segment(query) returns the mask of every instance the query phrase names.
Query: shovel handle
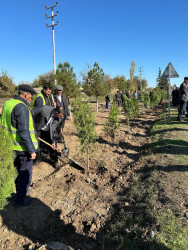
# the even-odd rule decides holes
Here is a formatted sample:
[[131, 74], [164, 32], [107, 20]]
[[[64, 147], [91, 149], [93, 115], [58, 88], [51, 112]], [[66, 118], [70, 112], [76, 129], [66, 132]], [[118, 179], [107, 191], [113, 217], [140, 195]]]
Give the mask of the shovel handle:
[[57, 151], [59, 150], [55, 149], [54, 148], [51, 144], [50, 144], [39, 137], [37, 138], [44, 143], [49, 146], [53, 149]]
[[[61, 151], [57, 149], [55, 149], [57, 151], [61, 153], [62, 155], [62, 153], [69, 159], [81, 168], [82, 168], [83, 171], [85, 169], [76, 161], [70, 157], [65, 154]], [[38, 138], [39, 140], [46, 144], [54, 149], [52, 146], [52, 145], [45, 141], [39, 137]]]
[[50, 144], [39, 137], [37, 138], [44, 143], [49, 146], [53, 149], [57, 151], [62, 154], [63, 154], [68, 158], [72, 160], [70, 157], [69, 157], [64, 153], [60, 150], [56, 149], [54, 149], [54, 147]]
[[38, 139], [46, 144], [51, 147], [53, 146], [39, 137], [38, 138]]

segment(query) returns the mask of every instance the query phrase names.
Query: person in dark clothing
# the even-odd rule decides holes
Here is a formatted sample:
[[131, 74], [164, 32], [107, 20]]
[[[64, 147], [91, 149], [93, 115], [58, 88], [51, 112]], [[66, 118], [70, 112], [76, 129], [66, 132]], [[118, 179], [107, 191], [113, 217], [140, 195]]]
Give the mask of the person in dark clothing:
[[110, 105], [110, 94], [109, 94], [105, 97], [106, 105], [106, 109], [109, 109]]
[[[44, 106], [44, 105], [48, 105], [55, 106], [55, 101], [54, 103], [53, 96], [51, 94], [51, 86], [47, 84], [45, 84], [42, 89], [40, 95], [39, 93], [35, 101], [35, 105], [34, 103], [35, 108], [40, 108]], [[41, 154], [40, 152], [41, 151], [37, 152], [37, 156], [35, 161], [34, 164], [37, 165], [41, 162]], [[40, 128], [39, 130], [36, 126], [37, 132], [38, 137], [41, 137], [41, 133]], [[41, 119], [41, 115], [39, 113], [39, 117], [35, 117], [35, 121]], [[39, 140], [39, 146], [41, 149], [41, 143]]]
[[3, 107], [0, 124], [6, 128], [11, 136], [14, 142], [14, 151], [16, 156], [14, 161], [14, 165], [18, 171], [18, 175], [15, 182], [16, 186], [16, 195], [15, 204], [17, 207], [26, 206], [32, 202], [32, 198], [26, 197], [29, 187], [31, 183], [32, 175], [33, 160], [35, 159], [38, 148], [38, 143], [33, 122], [32, 116], [29, 109], [29, 104], [31, 100], [32, 95], [36, 93], [34, 89], [29, 85], [23, 84], [18, 87], [18, 94], [12, 99], [6, 101]]
[[50, 85], [46, 84], [45, 84], [40, 94], [38, 94], [37, 98], [36, 98], [34, 106], [37, 108], [38, 107], [42, 107], [44, 105], [50, 105], [54, 106], [55, 105], [51, 94], [51, 89]]
[[131, 96], [130, 91], [127, 91], [126, 95], [129, 99]]
[[[41, 143], [41, 147], [43, 145], [50, 152], [50, 156], [54, 168], [59, 168], [58, 163], [57, 150], [55, 150], [57, 147], [57, 143], [62, 143], [63, 138], [62, 135], [62, 124], [64, 121], [63, 107], [60, 106], [56, 107], [57, 108], [47, 105], [46, 105], [41, 108], [36, 108], [31, 111], [35, 121], [35, 126], [36, 124], [37, 129], [41, 131], [41, 139], [43, 139], [47, 142], [53, 146], [51, 147], [50, 147], [45, 144]], [[38, 117], [41, 117], [41, 119], [38, 119]], [[35, 117], [37, 117], [36, 121]]]
[[121, 96], [121, 94], [118, 90], [116, 94], [115, 93], [115, 98], [117, 106], [120, 107], [122, 103]]
[[123, 105], [124, 101], [124, 92], [122, 91], [120, 92], [121, 96], [121, 107]]
[[[42, 127], [43, 127], [48, 120], [52, 112], [55, 108], [54, 106], [46, 105], [44, 105], [44, 106], [36, 108], [31, 111], [31, 113], [33, 117], [37, 133], [37, 137], [42, 137], [41, 132]], [[44, 146], [40, 140], [39, 141], [39, 149], [41, 150], [36, 153], [37, 154], [36, 158], [34, 162], [35, 167], [36, 166], [41, 163], [41, 151], [45, 150], [44, 149]]]
[[176, 96], [177, 102], [177, 106], [178, 112], [179, 114], [180, 108], [180, 90], [181, 89], [177, 88], [177, 93], [176, 91], [177, 97]]
[[174, 87], [172, 91], [172, 103], [175, 108], [178, 104], [179, 95], [179, 91], [177, 87]]
[[53, 97], [54, 97], [54, 101], [56, 105], [56, 107], [61, 106], [63, 109], [63, 115], [64, 119], [62, 125], [62, 130], [64, 127], [66, 118], [67, 120], [71, 120], [70, 111], [68, 107], [67, 99], [65, 95], [63, 93], [63, 87], [60, 85], [56, 85], [55, 93]]
[[188, 77], [184, 77], [184, 82], [180, 85], [179, 94], [179, 98], [180, 108], [177, 119], [178, 121], [182, 121], [182, 116], [185, 110], [186, 110], [188, 99]]
[[153, 93], [153, 91], [150, 91], [149, 95], [150, 97], [150, 99], [152, 99]]

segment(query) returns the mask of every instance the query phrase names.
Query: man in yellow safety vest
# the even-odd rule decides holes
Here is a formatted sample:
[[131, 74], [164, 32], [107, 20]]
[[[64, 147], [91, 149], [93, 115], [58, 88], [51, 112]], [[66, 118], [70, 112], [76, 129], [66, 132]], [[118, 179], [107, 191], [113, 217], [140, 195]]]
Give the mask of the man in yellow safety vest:
[[17, 168], [18, 174], [15, 182], [16, 186], [16, 194], [15, 205], [18, 207], [27, 206], [32, 202], [32, 198], [26, 196], [32, 179], [32, 175], [33, 161], [36, 157], [36, 153], [38, 149], [38, 144], [33, 123], [33, 119], [29, 109], [29, 104], [31, 101], [32, 95], [37, 93], [30, 85], [23, 84], [18, 87], [18, 94], [12, 99], [6, 101], [3, 107], [2, 112], [0, 123], [1, 126], [5, 127], [12, 137], [14, 144], [14, 151], [16, 155], [14, 162], [14, 166]]
[[42, 92], [38, 94], [36, 99], [35, 102], [35, 107], [38, 108], [39, 108], [45, 105], [50, 105], [54, 106], [55, 104], [53, 98], [51, 94], [51, 86], [47, 84], [46, 84], [42, 87], [44, 88], [40, 91]]

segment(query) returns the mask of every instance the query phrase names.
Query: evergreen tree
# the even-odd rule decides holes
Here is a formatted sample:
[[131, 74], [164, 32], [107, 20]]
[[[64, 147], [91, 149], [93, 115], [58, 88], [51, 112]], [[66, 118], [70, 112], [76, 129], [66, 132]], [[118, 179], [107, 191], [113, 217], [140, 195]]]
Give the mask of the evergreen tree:
[[160, 87], [158, 87], [154, 89], [153, 92], [151, 99], [151, 105], [153, 106], [157, 106], [161, 103], [163, 99], [167, 98], [167, 91], [159, 88]]
[[0, 139], [1, 143], [0, 152], [0, 160], [1, 158], [0, 165], [0, 209], [3, 209], [4, 207], [8, 202], [7, 203], [7, 198], [11, 196], [11, 194], [14, 190], [15, 186], [14, 182], [16, 177], [16, 170], [13, 164], [14, 153], [13, 152], [13, 142], [10, 136], [6, 130], [2, 128], [0, 128]]
[[105, 96], [109, 91], [109, 86], [105, 80], [105, 75], [102, 68], [100, 68], [98, 63], [96, 62], [95, 62], [93, 67], [87, 74], [87, 76], [84, 83], [83, 88], [84, 93], [85, 93], [89, 96], [94, 96], [96, 97], [96, 101], [97, 113], [98, 111], [98, 97], [101, 96]]
[[144, 107], [147, 108], [151, 107], [150, 106], [150, 96], [148, 92], [144, 90], [140, 92], [140, 101], [144, 103]]
[[113, 143], [114, 143], [115, 135], [115, 134], [120, 127], [120, 124], [119, 124], [121, 116], [120, 115], [120, 110], [115, 102], [114, 102], [112, 106], [111, 107], [108, 118], [107, 122], [104, 125], [104, 130], [106, 133], [106, 134], [110, 136]]
[[73, 70], [73, 67], [67, 62], [63, 63], [59, 63], [58, 65], [58, 69], [56, 71], [56, 75], [57, 83], [62, 86], [63, 86], [63, 91], [65, 95], [68, 99], [70, 98], [74, 98], [80, 95], [80, 84], [81, 83], [77, 82], [76, 75]]
[[168, 84], [169, 86], [168, 81], [168, 79], [162, 78], [161, 75], [161, 70], [159, 66], [159, 69], [158, 76], [156, 80], [157, 86], [158, 87], [161, 89], [166, 90], [168, 90]]
[[161, 70], [159, 66], [159, 70], [158, 75], [156, 81], [157, 86], [161, 85], [160, 84], [161, 78]]
[[132, 98], [128, 98], [125, 94], [123, 97], [124, 97], [123, 106], [124, 112], [127, 118], [127, 124], [130, 125], [130, 119], [138, 117], [139, 115], [139, 113], [138, 102], [133, 94], [131, 97]]
[[78, 137], [80, 141], [80, 149], [81, 151], [86, 153], [87, 157], [87, 164], [89, 170], [89, 159], [91, 155], [94, 150], [94, 143], [96, 139], [95, 124], [95, 116], [91, 106], [87, 103], [83, 103], [80, 99], [78, 99], [73, 102], [74, 114], [74, 122], [77, 129]]

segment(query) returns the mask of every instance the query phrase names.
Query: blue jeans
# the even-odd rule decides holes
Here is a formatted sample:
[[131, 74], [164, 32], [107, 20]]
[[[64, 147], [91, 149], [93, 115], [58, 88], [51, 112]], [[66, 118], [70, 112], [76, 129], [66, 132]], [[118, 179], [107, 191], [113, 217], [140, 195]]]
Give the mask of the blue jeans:
[[110, 103], [111, 102], [106, 102], [106, 108], [109, 109]]

